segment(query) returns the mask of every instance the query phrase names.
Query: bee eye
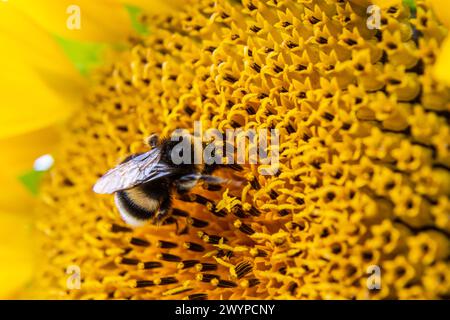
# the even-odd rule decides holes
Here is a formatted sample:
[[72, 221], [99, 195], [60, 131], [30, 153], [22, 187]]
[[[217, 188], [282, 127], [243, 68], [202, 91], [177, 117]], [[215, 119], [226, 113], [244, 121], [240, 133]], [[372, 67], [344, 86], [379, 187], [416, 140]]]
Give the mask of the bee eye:
[[159, 136], [157, 134], [153, 134], [151, 135], [147, 138], [147, 142], [149, 146], [153, 148], [157, 146], [159, 143]]

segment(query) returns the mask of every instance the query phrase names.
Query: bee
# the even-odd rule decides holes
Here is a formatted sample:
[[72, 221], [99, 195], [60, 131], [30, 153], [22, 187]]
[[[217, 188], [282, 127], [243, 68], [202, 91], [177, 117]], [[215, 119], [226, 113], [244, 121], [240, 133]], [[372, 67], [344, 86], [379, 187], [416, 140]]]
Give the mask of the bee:
[[[150, 221], [154, 224], [159, 225], [170, 215], [172, 204], [172, 194], [175, 190], [179, 195], [190, 191], [201, 180], [212, 185], [219, 185], [226, 180], [219, 177], [210, 175], [218, 168], [227, 165], [213, 164], [194, 164], [194, 160], [186, 164], [174, 164], [171, 158], [171, 152], [178, 142], [167, 139], [160, 140], [157, 135], [153, 135], [148, 138], [147, 144], [152, 148], [148, 152], [135, 154], [128, 157], [117, 166], [106, 173], [97, 181], [93, 188], [94, 192], [100, 194], [114, 194], [115, 204], [123, 220], [131, 226], [140, 226]], [[237, 171], [243, 168], [232, 166]]]

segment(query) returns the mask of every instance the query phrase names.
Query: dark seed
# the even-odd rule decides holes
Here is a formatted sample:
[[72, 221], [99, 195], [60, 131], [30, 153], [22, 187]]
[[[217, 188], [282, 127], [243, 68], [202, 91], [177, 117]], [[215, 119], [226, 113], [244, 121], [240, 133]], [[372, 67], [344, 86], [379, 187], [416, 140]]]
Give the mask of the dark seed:
[[175, 208], [172, 210], [172, 214], [173, 216], [186, 217], [190, 215], [185, 211], [180, 209]]
[[254, 25], [249, 29], [252, 31], [256, 33], [257, 33], [262, 29], [260, 28], [255, 25]]
[[258, 279], [254, 278], [250, 279], [247, 281], [249, 282], [249, 286], [250, 288], [255, 286], [259, 284], [261, 282]]
[[162, 263], [155, 261], [147, 261], [149, 262], [144, 262], [143, 265], [143, 269], [152, 269], [162, 267]]
[[235, 271], [238, 278], [242, 278], [243, 277], [247, 274], [252, 271], [252, 265], [247, 261], [245, 261], [240, 263], [235, 267]]
[[112, 224], [111, 228], [111, 232], [117, 233], [118, 232], [130, 232], [133, 230], [130, 228], [126, 227], [115, 224]]
[[178, 268], [181, 269], [185, 269], [193, 267], [199, 263], [199, 261], [197, 260], [184, 260], [178, 264]]
[[210, 224], [206, 221], [201, 220], [196, 218], [190, 217], [188, 219], [187, 217], [187, 222], [194, 227], [199, 228], [203, 228], [209, 225]]
[[188, 296], [188, 299], [191, 300], [206, 300], [207, 298], [207, 294], [199, 293], [195, 294], [193, 294]]
[[202, 273], [197, 275], [197, 279], [203, 282], [209, 283], [209, 282], [214, 279], [218, 279], [221, 277], [217, 276], [219, 275], [211, 274]]
[[237, 287], [237, 284], [231, 281], [225, 280], [219, 280], [218, 284], [217, 285], [218, 287], [227, 288]]
[[137, 280], [136, 283], [136, 288], [142, 288], [152, 286], [156, 285], [155, 284], [152, 280]]
[[156, 284], [161, 285], [165, 285], [177, 283], [179, 281], [174, 277], [163, 277], [165, 278], [160, 278], [158, 282], [158, 280], [155, 281]]
[[166, 249], [169, 248], [173, 248], [177, 247], [177, 244], [172, 242], [160, 240], [159, 239], [157, 247]]
[[180, 262], [181, 260], [182, 259], [178, 256], [166, 253], [161, 253], [157, 255], [159, 259], [170, 262]]
[[209, 263], [200, 263], [196, 265], [196, 269], [199, 271], [212, 271], [217, 270], [217, 264]]
[[139, 246], [146, 247], [150, 245], [151, 244], [147, 241], [146, 240], [134, 237], [132, 239], [131, 237], [130, 243], [136, 246]]
[[199, 244], [192, 242], [185, 242], [184, 245], [185, 248], [191, 251], [198, 252], [202, 252], [206, 249], [204, 247]]
[[331, 121], [334, 119], [334, 115], [330, 114], [332, 113], [325, 112], [323, 116], [326, 120]]
[[122, 258], [120, 263], [122, 264], [129, 265], [137, 265], [140, 261], [137, 259], [126, 258]]

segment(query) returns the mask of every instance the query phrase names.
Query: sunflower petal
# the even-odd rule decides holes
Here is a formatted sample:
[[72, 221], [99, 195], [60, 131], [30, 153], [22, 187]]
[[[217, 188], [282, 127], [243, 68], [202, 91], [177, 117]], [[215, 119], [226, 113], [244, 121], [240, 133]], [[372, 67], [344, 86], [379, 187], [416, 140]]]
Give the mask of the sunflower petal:
[[0, 171], [0, 180], [2, 184], [2, 187], [0, 187], [0, 209], [5, 211], [17, 213], [23, 213], [30, 212], [35, 200], [32, 195], [20, 181], [17, 177], [14, 177], [10, 175], [4, 171]]
[[[447, 38], [442, 45], [441, 51], [438, 57], [436, 64], [434, 68], [434, 75], [438, 80], [447, 84], [450, 84], [450, 75], [448, 71], [450, 68], [450, 37]], [[448, 28], [450, 28], [450, 3], [446, 0], [430, 0], [433, 10], [439, 20]]]
[[90, 70], [98, 66], [102, 63], [106, 48], [106, 44], [91, 42], [82, 42], [74, 40], [62, 38], [56, 36], [55, 38], [69, 58], [81, 74], [86, 75], [88, 74]]
[[49, 127], [39, 130], [31, 131], [24, 134], [0, 140], [0, 150], [6, 150], [8, 155], [7, 157], [0, 157], [0, 173], [4, 172], [11, 176], [17, 177], [30, 170], [33, 166], [35, 159], [45, 154], [52, 153], [59, 142], [58, 127]]
[[163, 1], [155, 0], [118, 0], [122, 3], [128, 5], [132, 5], [143, 9], [150, 13], [164, 14], [168, 14], [172, 13], [177, 9], [186, 5], [186, 1], [176, 0]]
[[82, 78], [57, 44], [54, 39], [17, 10], [7, 5], [0, 10], [0, 46], [9, 50], [0, 50], [0, 67], [2, 74], [0, 81], [0, 93], [2, 97], [2, 104], [0, 108], [0, 139], [45, 127], [53, 123], [67, 118], [78, 104], [80, 93], [83, 87]]
[[71, 19], [75, 13], [69, 10], [70, 6], [74, 5], [74, 1], [70, 0], [44, 0], [31, 2], [27, 0], [16, 0], [11, 3], [34, 19], [42, 27], [51, 33], [56, 34], [62, 37], [76, 40], [108, 42], [114, 42], [122, 40], [131, 32], [131, 23], [127, 11], [121, 4], [114, 0], [78, 0], [75, 4], [79, 7], [80, 17], [80, 29], [74, 29], [68, 28], [68, 19]]
[[148, 31], [147, 27], [139, 21], [139, 17], [142, 11], [142, 9], [138, 7], [130, 5], [125, 6], [130, 16], [131, 21], [134, 29], [138, 34], [143, 35], [147, 35]]
[[64, 120], [70, 115], [74, 108], [71, 104], [71, 100], [64, 101], [50, 88], [42, 80], [38, 75], [15, 59], [8, 60], [12, 65], [6, 65], [6, 63], [0, 62], [0, 67], [3, 73], [0, 83], [2, 100], [2, 105], [0, 109], [0, 138], [4, 139], [8, 137], [39, 129]]
[[441, 51], [438, 57], [436, 64], [434, 68], [434, 74], [437, 79], [447, 85], [450, 85], [450, 71], [449, 73], [450, 67], [450, 37], [448, 37], [444, 42], [442, 45]]
[[450, 28], [450, 2], [447, 0], [430, 0], [434, 12], [440, 21], [448, 28]]
[[31, 233], [31, 221], [29, 217], [15, 213], [11, 213], [0, 210], [0, 299], [14, 298], [31, 279], [33, 271], [33, 265]]

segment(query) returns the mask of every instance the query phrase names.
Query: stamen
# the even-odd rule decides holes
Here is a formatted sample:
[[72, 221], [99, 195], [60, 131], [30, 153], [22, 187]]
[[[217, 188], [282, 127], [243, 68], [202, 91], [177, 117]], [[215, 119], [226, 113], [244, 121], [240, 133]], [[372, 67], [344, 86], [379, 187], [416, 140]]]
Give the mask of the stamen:
[[185, 269], [193, 267], [199, 263], [199, 260], [184, 260], [178, 264], [177, 267], [179, 269]]
[[237, 205], [233, 207], [231, 211], [234, 215], [240, 218], [246, 218], [249, 216], [246, 214], [245, 213], [240, 205]]
[[164, 253], [160, 253], [156, 255], [158, 259], [159, 259], [170, 262], [180, 262], [181, 260], [182, 259], [178, 256], [172, 254]]
[[159, 285], [165, 285], [174, 284], [178, 282], [178, 280], [174, 277], [165, 277], [158, 279], [154, 280], [154, 284]]
[[141, 262], [138, 264], [138, 268], [141, 269], [151, 269], [158, 268], [162, 267], [162, 263], [161, 262], [153, 261], [149, 261], [147, 262]]
[[252, 279], [246, 279], [241, 282], [241, 286], [245, 288], [250, 288], [255, 286], [259, 284], [260, 284], [260, 280], [255, 278], [250, 278]]
[[192, 217], [188, 217], [187, 219], [187, 223], [192, 226], [198, 228], [203, 228], [209, 225], [209, 222]]
[[159, 240], [156, 247], [165, 249], [170, 248], [176, 248], [177, 246], [177, 244], [176, 243], [162, 240]]
[[196, 293], [198, 294], [193, 294], [188, 296], [188, 299], [191, 300], [207, 300], [208, 295], [203, 293]]
[[173, 208], [172, 210], [172, 214], [173, 216], [182, 217], [187, 217], [190, 215], [185, 211], [177, 208]]
[[132, 239], [131, 237], [130, 243], [136, 246], [139, 246], [146, 247], [150, 246], [150, 243], [146, 240], [134, 237]]
[[225, 217], [227, 214], [228, 213], [224, 210], [216, 211], [216, 206], [212, 203], [208, 202], [206, 206], [209, 211], [213, 214], [218, 217]]
[[250, 254], [255, 257], [265, 257], [269, 254], [263, 250], [257, 249], [258, 248], [253, 248], [250, 250]]
[[203, 234], [202, 240], [206, 242], [206, 243], [213, 244], [219, 244], [221, 240], [225, 242], [227, 242], [227, 239], [224, 238], [216, 235], [211, 235], [205, 234], [204, 236]]
[[225, 288], [230, 288], [237, 287], [237, 284], [234, 282], [226, 280], [218, 279], [213, 279], [212, 281], [211, 279], [211, 284], [212, 284], [218, 287]]
[[217, 270], [217, 264], [207, 263], [198, 263], [200, 264], [196, 264], [196, 266], [195, 266], [197, 271], [212, 271]]
[[250, 272], [251, 272], [253, 267], [252, 266], [248, 261], [244, 261], [239, 264], [234, 268], [234, 272], [238, 279], [243, 277]]
[[129, 265], [137, 265], [140, 261], [138, 259], [126, 258], [119, 258], [119, 262], [120, 264]]
[[237, 220], [234, 222], [234, 226], [240, 230], [242, 232], [248, 235], [253, 235], [255, 232], [250, 226], [244, 223], [239, 220]]
[[194, 288], [187, 288], [183, 286], [180, 287], [171, 289], [166, 291], [161, 294], [164, 296], [170, 296], [179, 294], [191, 291]]
[[118, 225], [116, 224], [112, 224], [111, 227], [110, 231], [114, 233], [123, 232], [131, 232], [132, 230], [132, 229], [127, 227]]
[[203, 252], [205, 249], [204, 247], [199, 244], [192, 242], [185, 242], [184, 245], [185, 248], [191, 251], [199, 252]]
[[221, 278], [217, 275], [213, 274], [202, 273], [198, 273], [200, 274], [197, 274], [196, 279], [199, 281], [205, 282], [206, 283], [210, 283], [212, 279], [217, 279]]
[[132, 286], [135, 288], [143, 288], [153, 286], [156, 284], [151, 280], [137, 280], [135, 284]]

